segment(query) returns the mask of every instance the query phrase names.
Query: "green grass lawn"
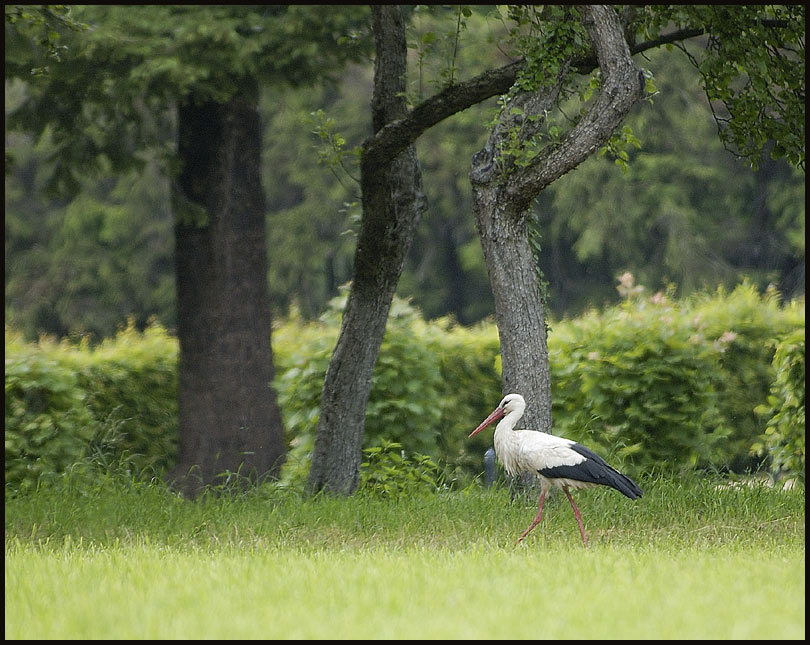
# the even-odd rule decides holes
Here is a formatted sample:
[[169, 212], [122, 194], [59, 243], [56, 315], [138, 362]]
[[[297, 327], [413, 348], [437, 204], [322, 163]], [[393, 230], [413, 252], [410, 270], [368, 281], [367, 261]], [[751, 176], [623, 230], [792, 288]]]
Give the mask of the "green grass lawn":
[[358, 495], [347, 499], [309, 498], [269, 487], [246, 494], [211, 496], [192, 502], [175, 497], [160, 486], [97, 481], [92, 486], [69, 484], [6, 500], [5, 631], [6, 639], [94, 639], [223, 638], [302, 639], [487, 638], [803, 639], [805, 635], [804, 490], [787, 492], [763, 487], [716, 489], [717, 481], [660, 479], [639, 482], [647, 494], [635, 503], [608, 489], [576, 493], [592, 546], [583, 548], [571, 509], [563, 495], [551, 496], [542, 524], [517, 548], [512, 543], [533, 518], [535, 499], [511, 501], [504, 489], [462, 491], [381, 499]]

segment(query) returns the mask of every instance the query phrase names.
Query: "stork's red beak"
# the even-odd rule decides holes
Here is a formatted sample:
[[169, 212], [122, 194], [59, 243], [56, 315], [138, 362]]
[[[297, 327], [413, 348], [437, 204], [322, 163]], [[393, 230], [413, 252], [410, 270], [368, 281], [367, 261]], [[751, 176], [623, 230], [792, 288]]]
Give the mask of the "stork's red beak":
[[501, 407], [498, 407], [474, 430], [468, 436], [469, 439], [485, 428], [494, 422], [502, 418], [505, 414], [505, 409]]

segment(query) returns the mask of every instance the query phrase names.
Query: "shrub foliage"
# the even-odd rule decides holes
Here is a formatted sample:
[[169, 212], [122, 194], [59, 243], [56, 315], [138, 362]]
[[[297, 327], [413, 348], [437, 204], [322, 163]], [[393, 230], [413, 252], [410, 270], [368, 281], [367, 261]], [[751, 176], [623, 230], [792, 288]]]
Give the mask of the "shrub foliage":
[[789, 476], [798, 476], [803, 483], [805, 479], [805, 409], [806, 387], [805, 354], [805, 328], [800, 328], [787, 336], [777, 345], [773, 362], [776, 376], [766, 403], [756, 407], [756, 412], [769, 420], [760, 443], [755, 444], [754, 450], [761, 454], [768, 454], [772, 457], [774, 470]]
[[75, 370], [54, 356], [54, 348], [24, 344], [20, 337], [6, 331], [5, 390], [5, 485], [26, 490], [36, 485], [41, 478], [51, 473], [62, 472], [85, 456], [88, 442], [93, 438], [95, 423], [85, 403]]
[[[645, 295], [642, 288], [624, 284], [623, 303], [573, 319], [553, 322], [549, 343], [555, 433], [586, 443], [630, 472], [698, 467], [749, 467], [766, 458], [781, 474], [804, 474], [804, 302], [780, 303], [776, 292], [759, 293], [750, 285], [676, 301], [667, 294]], [[173, 465], [176, 449], [177, 342], [157, 323], [140, 333], [131, 324], [100, 346], [43, 339], [31, 345], [6, 327], [6, 488], [13, 491], [31, 489], [47, 476], [90, 458], [124, 462], [134, 475], [161, 473]], [[410, 480], [446, 484], [479, 473], [492, 436], [466, 437], [501, 397], [498, 332], [491, 322], [463, 328], [449, 319], [426, 321], [407, 301], [395, 300], [373, 380], [367, 413], [363, 483], [377, 492], [392, 493]], [[341, 296], [318, 321], [305, 323], [294, 317], [278, 325], [273, 333], [277, 377], [275, 383], [285, 422], [289, 454], [282, 479], [299, 485], [306, 477], [318, 419], [321, 387], [340, 324]], [[392, 477], [398, 464], [409, 466], [404, 476]]]
[[43, 476], [63, 471], [75, 463], [90, 459], [123, 462], [136, 474], [162, 472], [173, 465], [176, 454], [177, 430], [177, 344], [160, 325], [153, 325], [139, 333], [131, 322], [114, 337], [93, 348], [85, 340], [76, 344], [44, 338], [35, 344], [25, 344], [20, 336], [6, 328], [6, 352], [5, 481], [7, 489], [26, 489], [37, 485]]

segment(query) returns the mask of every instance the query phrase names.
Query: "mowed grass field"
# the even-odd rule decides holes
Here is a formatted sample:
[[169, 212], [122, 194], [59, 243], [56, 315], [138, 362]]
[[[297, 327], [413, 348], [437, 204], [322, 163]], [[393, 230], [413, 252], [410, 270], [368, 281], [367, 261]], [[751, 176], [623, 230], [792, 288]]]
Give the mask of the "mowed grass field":
[[550, 497], [542, 524], [517, 548], [513, 543], [535, 514], [535, 499], [512, 499], [504, 488], [472, 489], [387, 499], [358, 495], [345, 499], [311, 498], [269, 487], [187, 501], [173, 495], [161, 486], [109, 480], [57, 486], [29, 496], [6, 498], [5, 575], [5, 638], [10, 639], [387, 639], [805, 639], [805, 490], [786, 491], [762, 486], [725, 488], [718, 478], [640, 480], [646, 496], [633, 502], [606, 488], [576, 493], [592, 547], [583, 548], [571, 508], [562, 494]]

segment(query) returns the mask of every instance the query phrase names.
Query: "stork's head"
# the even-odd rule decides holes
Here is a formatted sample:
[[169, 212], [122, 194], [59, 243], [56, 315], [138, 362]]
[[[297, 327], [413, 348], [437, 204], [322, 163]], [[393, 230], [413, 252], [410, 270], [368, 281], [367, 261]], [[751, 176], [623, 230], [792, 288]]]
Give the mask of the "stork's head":
[[468, 438], [472, 437], [482, 430], [496, 421], [508, 415], [512, 414], [516, 417], [515, 421], [522, 416], [525, 409], [525, 400], [520, 394], [512, 393], [505, 396], [499, 404], [485, 420], [474, 430], [470, 434]]

